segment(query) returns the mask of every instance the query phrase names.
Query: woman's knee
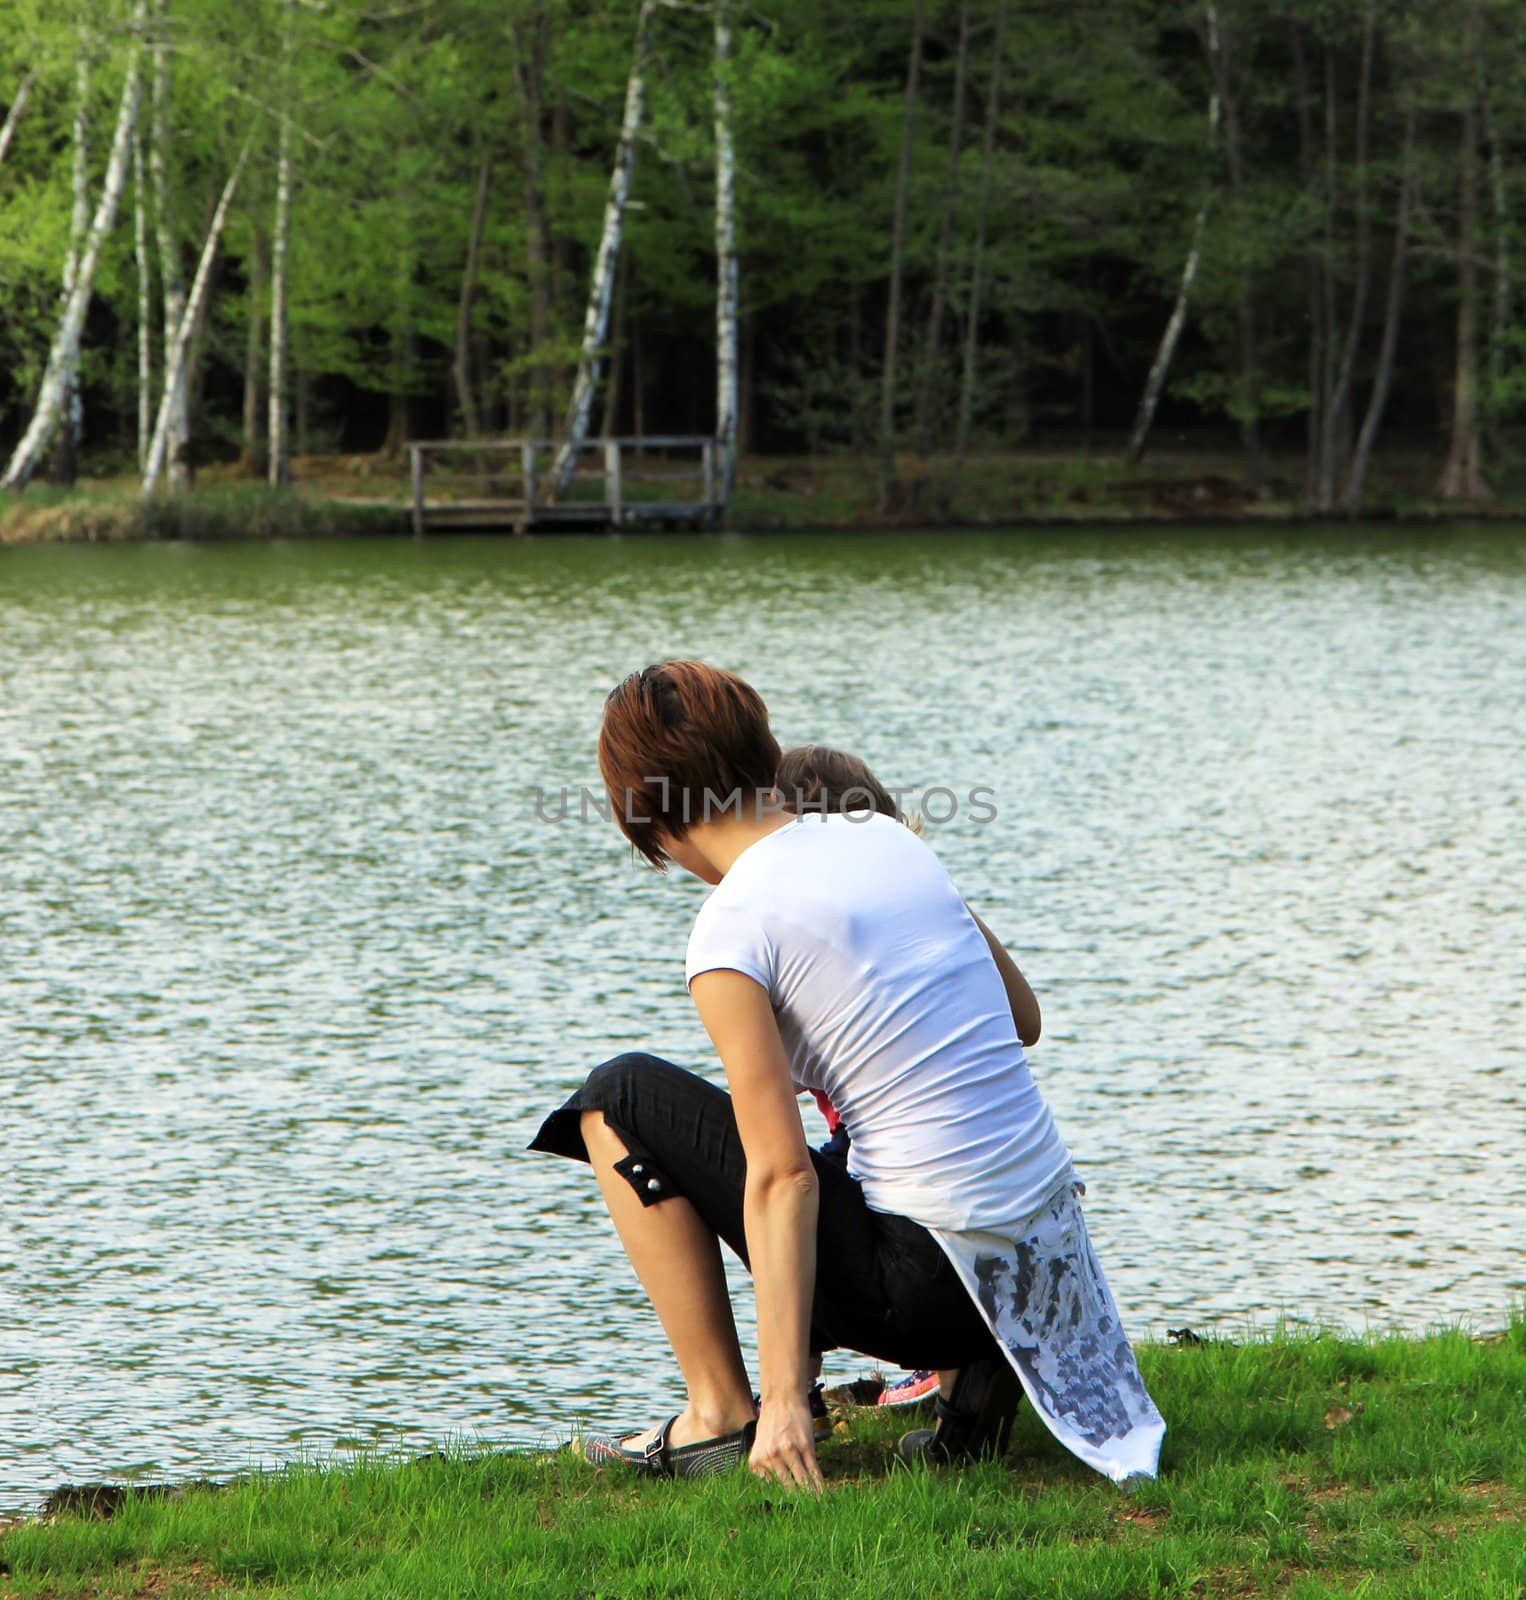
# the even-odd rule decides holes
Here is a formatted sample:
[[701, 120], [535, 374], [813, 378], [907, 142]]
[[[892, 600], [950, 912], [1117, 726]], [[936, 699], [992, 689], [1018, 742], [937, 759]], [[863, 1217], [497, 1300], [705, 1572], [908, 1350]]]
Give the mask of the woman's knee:
[[683, 1071], [671, 1063], [646, 1052], [623, 1052], [599, 1064], [590, 1071], [582, 1088], [581, 1099], [586, 1110], [616, 1111], [630, 1105], [639, 1087], [652, 1084], [657, 1077]]

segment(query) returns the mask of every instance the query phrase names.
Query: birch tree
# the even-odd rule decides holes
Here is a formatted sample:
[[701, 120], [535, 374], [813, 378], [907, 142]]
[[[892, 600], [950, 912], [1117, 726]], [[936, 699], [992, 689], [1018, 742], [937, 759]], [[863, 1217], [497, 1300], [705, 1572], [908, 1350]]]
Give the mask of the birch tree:
[[[1148, 436], [1186, 321], [1192, 290], [1198, 273], [1213, 191], [1210, 183], [1205, 189], [1194, 219], [1191, 237], [1175, 302], [1147, 377], [1126, 451], [1126, 459], [1132, 466], [1142, 458]], [[1219, 138], [1220, 102], [1216, 76], [1211, 85], [1208, 108], [1208, 144], [1210, 152], [1216, 152]], [[1214, 0], [1207, 0], [1206, 13], [1210, 53], [1216, 56], [1219, 48], [1218, 14]]]
[[170, 402], [168, 448], [169, 458], [168, 480], [171, 490], [181, 492], [188, 484], [189, 416], [185, 366], [182, 362], [171, 385], [171, 351], [182, 323], [187, 299], [173, 214], [174, 206], [169, 157], [169, 107], [171, 92], [167, 0], [155, 0], [155, 35], [152, 53], [150, 159], [162, 303], [162, 366]]
[[737, 336], [739, 281], [735, 229], [735, 160], [729, 75], [732, 39], [729, 0], [715, 0], [714, 16], [715, 238], [717, 269], [716, 319], [716, 428], [719, 474], [717, 493], [723, 507], [729, 503], [736, 476], [738, 393], [738, 343]]
[[[92, 43], [88, 29], [81, 24], [77, 47], [75, 107], [72, 144], [72, 200], [69, 238], [61, 280], [60, 307], [66, 307], [72, 295], [90, 223], [89, 181], [91, 65]], [[66, 364], [60, 422], [54, 446], [51, 476], [57, 483], [72, 484], [77, 476], [79, 451], [83, 435], [83, 413], [79, 373], [80, 353], [76, 345]]]
[[137, 463], [140, 473], [146, 462], [152, 423], [152, 317], [151, 274], [147, 238], [147, 198], [145, 194], [145, 166], [140, 127], [135, 131], [133, 140], [134, 224], [134, 247], [137, 294], [137, 343], [138, 365], [137, 403]]
[[637, 141], [643, 117], [645, 81], [657, 0], [643, 0], [639, 13], [620, 134], [611, 175], [600, 240], [593, 270], [574, 387], [567, 417], [566, 437], [554, 460], [552, 472], [553, 494], [559, 500], [567, 494], [575, 474], [578, 455], [587, 438], [590, 416], [606, 339], [611, 298], [634, 167]]
[[32, 420], [14, 450], [0, 487], [21, 488], [29, 481], [61, 423], [70, 374], [77, 370], [82, 332], [104, 241], [113, 226], [125, 186], [130, 159], [130, 148], [139, 107], [141, 31], [145, 6], [140, 0], [132, 16], [133, 32], [117, 118], [101, 194], [89, 227], [71, 289], [54, 334]]
[[185, 303], [168, 353], [164, 383], [158, 415], [143, 469], [143, 489], [146, 494], [155, 489], [174, 435], [177, 396], [184, 396], [186, 370], [192, 342], [204, 305], [215, 257], [224, 231], [229, 210], [249, 154], [249, 146], [246, 142], [227, 180], [210, 224], [190, 293]]
[[291, 99], [294, 44], [293, 0], [285, 0], [281, 77], [282, 97], [278, 139], [275, 206], [271, 258], [270, 349], [268, 367], [268, 414], [267, 477], [270, 487], [283, 488], [290, 483], [288, 369], [288, 262], [293, 180]]
[[14, 138], [16, 128], [29, 100], [34, 74], [29, 70], [21, 78], [4, 120], [0, 125], [0, 166], [4, 163]]

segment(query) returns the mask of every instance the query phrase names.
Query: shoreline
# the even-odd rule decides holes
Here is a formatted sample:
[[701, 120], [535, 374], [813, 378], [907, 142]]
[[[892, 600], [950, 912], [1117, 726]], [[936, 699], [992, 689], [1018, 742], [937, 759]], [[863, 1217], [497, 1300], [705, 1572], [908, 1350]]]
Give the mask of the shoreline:
[[[1526, 495], [1511, 493], [1464, 505], [1439, 502], [1430, 492], [1429, 464], [1401, 456], [1391, 461], [1366, 510], [1353, 514], [1310, 510], [1296, 494], [1297, 462], [1280, 462], [1267, 497], [1257, 500], [1243, 493], [1232, 453], [1205, 451], [1162, 452], [1131, 468], [1118, 457], [1084, 451], [1034, 449], [974, 459], [961, 470], [940, 460], [901, 462], [888, 504], [882, 503], [874, 464], [861, 456], [750, 458], [743, 462], [724, 531], [745, 534], [917, 531], [931, 533], [1198, 528], [1301, 530], [1435, 528], [1463, 522], [1526, 526]], [[66, 489], [40, 484], [0, 500], [0, 545], [190, 542], [204, 543], [375, 536], [413, 539], [406, 483], [400, 464], [371, 457], [299, 457], [293, 487], [278, 491], [237, 475], [232, 467], [205, 469], [198, 484], [179, 497], [142, 497], [133, 478], [100, 478]], [[463, 528], [424, 537], [559, 538], [567, 535], [543, 529], [529, 535]], [[633, 534], [708, 532], [713, 529], [625, 527], [594, 532]]]

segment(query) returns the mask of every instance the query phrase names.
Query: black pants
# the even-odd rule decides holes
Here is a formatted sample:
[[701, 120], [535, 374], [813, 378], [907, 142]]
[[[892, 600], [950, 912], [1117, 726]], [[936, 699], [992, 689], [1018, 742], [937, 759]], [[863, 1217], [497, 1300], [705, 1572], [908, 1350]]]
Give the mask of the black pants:
[[[812, 1344], [818, 1350], [841, 1346], [908, 1368], [962, 1367], [998, 1352], [991, 1330], [933, 1236], [917, 1222], [868, 1208], [859, 1185], [839, 1163], [812, 1151], [819, 1188], [816, 1277], [812, 1310]], [[546, 1119], [529, 1148], [587, 1161], [580, 1114], [598, 1109], [629, 1152], [615, 1167], [647, 1206], [682, 1195], [746, 1265], [743, 1199], [746, 1165], [730, 1096], [715, 1085], [652, 1055], [627, 1052], [596, 1067], [579, 1090]]]

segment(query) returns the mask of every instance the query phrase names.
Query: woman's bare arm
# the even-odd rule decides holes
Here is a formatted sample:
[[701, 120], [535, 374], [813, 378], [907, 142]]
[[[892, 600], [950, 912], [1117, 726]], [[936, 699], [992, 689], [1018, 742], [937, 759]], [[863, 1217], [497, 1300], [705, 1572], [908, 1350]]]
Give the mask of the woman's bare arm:
[[1009, 953], [982, 920], [966, 905], [967, 909], [988, 944], [1005, 988], [1017, 1033], [1024, 1046], [1032, 1046], [1041, 1034], [1041, 1012], [1034, 993]]
[[812, 1380], [808, 1346], [815, 1273], [818, 1183], [808, 1150], [784, 1048], [767, 992], [754, 980], [730, 969], [698, 973], [690, 985], [691, 994], [727, 1074], [746, 1162], [744, 1224], [757, 1305], [761, 1406], [751, 1465], [755, 1473], [786, 1483], [821, 1488], [807, 1396]]

